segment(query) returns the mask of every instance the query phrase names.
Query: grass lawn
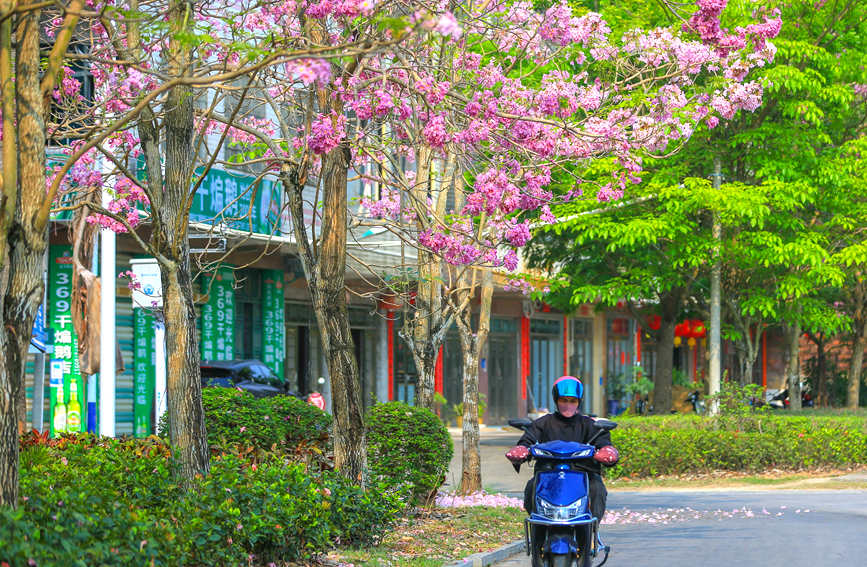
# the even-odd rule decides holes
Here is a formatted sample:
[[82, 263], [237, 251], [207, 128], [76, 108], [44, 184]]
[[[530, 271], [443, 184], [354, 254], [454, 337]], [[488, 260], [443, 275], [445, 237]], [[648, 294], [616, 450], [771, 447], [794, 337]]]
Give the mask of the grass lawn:
[[376, 567], [441, 567], [446, 563], [457, 561], [475, 553], [494, 550], [523, 537], [523, 521], [526, 515], [523, 510], [512, 508], [492, 508], [475, 507], [453, 509], [435, 508], [404, 519], [400, 524], [388, 533], [378, 547], [367, 549], [343, 549], [327, 555], [327, 562]]
[[610, 490], [685, 490], [746, 489], [867, 489], [867, 480], [841, 480], [837, 478], [852, 471], [845, 470], [837, 471], [821, 470], [797, 473], [778, 471], [773, 471], [761, 474], [748, 474], [732, 472], [720, 472], [713, 474], [692, 475], [679, 477], [669, 477], [607, 480], [606, 483]]

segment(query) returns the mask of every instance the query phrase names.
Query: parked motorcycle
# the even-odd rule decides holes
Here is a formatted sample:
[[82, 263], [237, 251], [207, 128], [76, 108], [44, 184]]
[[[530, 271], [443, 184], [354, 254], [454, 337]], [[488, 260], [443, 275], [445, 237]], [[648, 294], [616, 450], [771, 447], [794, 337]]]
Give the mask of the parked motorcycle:
[[707, 411], [706, 403], [704, 399], [701, 398], [700, 390], [695, 390], [688, 395], [686, 399], [692, 406], [694, 413], [698, 415], [705, 415]]
[[[593, 459], [596, 449], [592, 444], [598, 435], [618, 427], [615, 422], [605, 419], [598, 419], [594, 421], [598, 431], [587, 444], [564, 441], [536, 442], [529, 450], [529, 460], [534, 460], [535, 511], [525, 520], [525, 543], [526, 553], [531, 556], [533, 567], [592, 567], [595, 558], [604, 552], [604, 558], [596, 567], [603, 565], [607, 560], [611, 548], [603, 543], [599, 535], [599, 519], [592, 515], [589, 500], [589, 482], [588, 473], [597, 471], [596, 464]], [[511, 426], [526, 431], [532, 421], [526, 418], [508, 420]], [[515, 470], [520, 471], [521, 463], [513, 463]]]
[[[766, 393], [767, 404], [773, 409], [788, 409], [790, 405], [789, 393], [788, 389], [778, 390], [769, 389]], [[801, 403], [802, 407], [813, 407], [815, 402], [807, 389], [802, 388], [801, 393]]]

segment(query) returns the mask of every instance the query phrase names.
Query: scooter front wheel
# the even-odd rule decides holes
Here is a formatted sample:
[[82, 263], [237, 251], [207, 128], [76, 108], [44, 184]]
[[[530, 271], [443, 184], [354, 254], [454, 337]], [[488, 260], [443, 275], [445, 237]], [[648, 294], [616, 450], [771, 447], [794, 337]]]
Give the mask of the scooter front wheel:
[[552, 567], [573, 567], [572, 556], [569, 554], [558, 554], [551, 556], [550, 565]]
[[589, 525], [587, 525], [578, 531], [579, 543], [579, 550], [578, 567], [592, 567], [593, 563], [593, 558], [591, 554], [593, 543], [594, 529]]

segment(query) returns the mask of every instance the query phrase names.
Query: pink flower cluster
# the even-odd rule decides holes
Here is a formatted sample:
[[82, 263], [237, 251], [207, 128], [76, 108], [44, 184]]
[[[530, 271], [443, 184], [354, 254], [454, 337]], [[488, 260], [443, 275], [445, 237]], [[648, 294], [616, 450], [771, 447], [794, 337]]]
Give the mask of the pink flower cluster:
[[324, 59], [318, 59], [306, 58], [289, 61], [285, 65], [286, 75], [292, 79], [301, 81], [303, 85], [308, 86], [316, 82], [322, 84], [326, 84], [331, 77], [331, 66], [328, 60]]
[[346, 131], [347, 119], [345, 115], [335, 115], [335, 114], [323, 115], [319, 114], [311, 123], [311, 132], [307, 140], [308, 147], [315, 154], [323, 154], [328, 152], [337, 147], [346, 136]]
[[696, 0], [698, 9], [684, 25], [685, 29], [697, 33], [704, 43], [716, 46], [717, 50], [721, 55], [725, 56], [732, 52], [745, 48], [750, 40], [753, 44], [754, 51], [761, 51], [765, 49], [767, 40], [775, 37], [779, 34], [782, 24], [779, 9], [775, 9], [771, 15], [765, 17], [763, 23], [753, 24], [743, 27], [737, 27], [734, 33], [730, 33], [720, 25], [720, 17], [728, 0]]
[[111, 214], [104, 214], [96, 213], [92, 214], [86, 219], [88, 223], [97, 224], [102, 228], [111, 230], [117, 233], [127, 233], [127, 227], [120, 219], [124, 220], [134, 229], [141, 221], [139, 207], [144, 208], [150, 204], [143, 190], [136, 184], [127, 178], [119, 178], [114, 190], [115, 196], [109, 203], [105, 209]]
[[308, 5], [305, 12], [308, 17], [319, 19], [323, 19], [329, 16], [354, 18], [360, 15], [368, 15], [372, 13], [375, 7], [375, 0], [321, 0], [317, 3]]

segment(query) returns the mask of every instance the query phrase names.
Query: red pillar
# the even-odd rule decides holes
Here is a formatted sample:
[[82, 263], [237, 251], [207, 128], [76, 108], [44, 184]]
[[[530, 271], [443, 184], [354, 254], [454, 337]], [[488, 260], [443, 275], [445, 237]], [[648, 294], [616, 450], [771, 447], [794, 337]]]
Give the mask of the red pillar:
[[641, 362], [641, 327], [637, 325], [636, 328], [635, 341], [636, 339], [636, 361], [639, 366]]
[[697, 376], [697, 372], [698, 350], [698, 344], [696, 341], [696, 346], [693, 347], [692, 352], [692, 365], [693, 383], [696, 383], [698, 379]]
[[443, 349], [442, 345], [439, 349], [437, 359], [435, 366], [435, 392], [444, 395], [443, 370]]

